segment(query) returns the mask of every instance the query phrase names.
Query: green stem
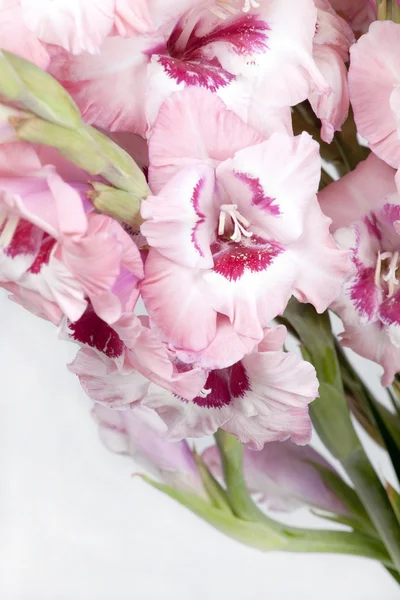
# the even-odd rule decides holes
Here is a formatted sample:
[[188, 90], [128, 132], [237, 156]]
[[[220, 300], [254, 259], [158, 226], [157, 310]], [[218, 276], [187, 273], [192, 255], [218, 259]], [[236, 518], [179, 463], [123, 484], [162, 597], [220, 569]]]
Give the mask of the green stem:
[[251, 521], [258, 520], [264, 520], [266, 517], [253, 501], [246, 485], [243, 473], [243, 448], [236, 438], [219, 429], [216, 433], [215, 437], [221, 458], [225, 482], [227, 489], [227, 493], [231, 507], [235, 515], [242, 519]]
[[264, 520], [260, 521], [240, 519], [233, 514], [209, 504], [199, 497], [170, 487], [144, 476], [144, 480], [157, 489], [163, 492], [187, 508], [217, 529], [230, 537], [248, 546], [264, 552], [273, 551], [316, 553], [345, 554], [359, 556], [379, 561], [390, 569], [395, 567], [382, 543], [378, 540], [363, 534], [351, 532], [326, 530], [303, 529], [284, 525], [269, 518], [259, 511]]
[[396, 569], [400, 571], [400, 526], [381, 482], [375, 472], [363, 448], [352, 423], [345, 399], [338, 358], [335, 349], [335, 341], [332, 333], [328, 314], [318, 315], [312, 307], [292, 300], [289, 304], [284, 316], [295, 330], [305, 347], [307, 356], [316, 368], [320, 384], [320, 398], [312, 403], [310, 409], [311, 418], [319, 436], [331, 452], [342, 464], [350, 478], [375, 527], [391, 556]]

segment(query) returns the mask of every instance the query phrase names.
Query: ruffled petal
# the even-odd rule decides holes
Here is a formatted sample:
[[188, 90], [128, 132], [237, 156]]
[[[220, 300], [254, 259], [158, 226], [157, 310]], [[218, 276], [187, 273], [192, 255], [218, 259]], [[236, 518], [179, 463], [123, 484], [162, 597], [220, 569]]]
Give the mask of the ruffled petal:
[[41, 41], [60, 46], [73, 54], [78, 54], [85, 51], [93, 54], [97, 52], [101, 44], [111, 30], [114, 19], [115, 0], [73, 0], [40, 0], [40, 2], [31, 2], [31, 0], [21, 0], [21, 6], [23, 18], [26, 25]]
[[380, 21], [371, 24], [369, 32], [360, 38], [358, 42], [351, 47], [351, 62], [349, 74], [349, 81], [350, 97], [359, 134], [368, 141], [371, 148], [379, 157], [393, 167], [398, 168], [400, 164], [400, 141], [397, 131], [400, 114], [396, 110], [397, 103], [391, 106], [391, 96], [396, 86], [400, 85], [400, 74], [397, 68], [397, 56], [400, 51], [400, 26], [390, 21]]
[[[184, 167], [195, 166], [199, 164], [206, 164], [214, 166], [234, 155], [237, 150], [262, 142], [262, 137], [232, 112], [228, 110], [223, 102], [209, 91], [192, 87], [174, 94], [164, 102], [158, 114], [156, 123], [149, 141], [150, 167], [149, 175], [151, 187], [154, 193], [158, 193], [166, 182], [175, 174]], [[179, 136], [176, 129], [179, 122]]]
[[[178, 265], [165, 258], [155, 250], [150, 250], [145, 266], [145, 279], [141, 286], [141, 291], [144, 302], [151, 319], [162, 333], [163, 338], [177, 348], [187, 348], [193, 351], [200, 351], [208, 346], [215, 337], [216, 333], [216, 321], [217, 315], [211, 306], [206, 295], [201, 272]], [[193, 327], [193, 320], [194, 316], [196, 320], [196, 327]]]

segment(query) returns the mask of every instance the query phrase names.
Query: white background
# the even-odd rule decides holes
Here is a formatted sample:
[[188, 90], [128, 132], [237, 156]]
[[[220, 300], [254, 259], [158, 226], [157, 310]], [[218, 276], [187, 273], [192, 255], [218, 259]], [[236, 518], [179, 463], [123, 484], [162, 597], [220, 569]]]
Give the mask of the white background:
[[[109, 453], [99, 442], [96, 426], [89, 416], [90, 402], [81, 389], [77, 380], [64, 366], [74, 358], [77, 346], [57, 340], [56, 329], [10, 302], [0, 292], [0, 600], [217, 600], [265, 600], [394, 600], [400, 598], [400, 590], [380, 566], [368, 560], [343, 556], [263, 554], [230, 540], [190, 513], [132, 475], [136, 466], [130, 459]], [[369, 444], [380, 475], [389, 472], [385, 458], [373, 445]], [[306, 511], [299, 511], [289, 520], [305, 526], [312, 522]]]

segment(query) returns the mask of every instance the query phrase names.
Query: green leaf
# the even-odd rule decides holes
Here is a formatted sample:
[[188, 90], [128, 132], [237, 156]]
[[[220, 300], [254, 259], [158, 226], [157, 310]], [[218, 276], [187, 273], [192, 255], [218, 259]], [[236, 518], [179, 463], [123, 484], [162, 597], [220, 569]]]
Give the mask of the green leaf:
[[387, 490], [388, 496], [393, 507], [395, 513], [400, 523], [400, 495], [388, 482], [387, 484]]
[[[330, 384], [320, 381], [319, 396], [310, 406], [310, 413], [314, 427], [328, 449], [338, 460], [341, 460], [350, 454], [355, 449], [359, 446], [359, 441], [350, 418], [350, 414], [343, 394]], [[325, 426], [329, 422], [329, 427]]]
[[348, 485], [338, 474], [323, 466], [311, 460], [313, 465], [320, 473], [325, 483], [348, 510], [351, 516], [345, 514], [334, 517], [325, 517], [335, 521], [349, 525], [355, 529], [369, 534], [375, 537], [376, 531], [364, 507], [355, 490]]

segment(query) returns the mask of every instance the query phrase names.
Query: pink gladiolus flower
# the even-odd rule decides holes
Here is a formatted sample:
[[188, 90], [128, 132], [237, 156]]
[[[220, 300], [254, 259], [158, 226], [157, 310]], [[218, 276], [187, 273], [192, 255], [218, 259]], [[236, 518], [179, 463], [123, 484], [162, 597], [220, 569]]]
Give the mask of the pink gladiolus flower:
[[51, 165], [43, 167], [33, 148], [19, 144], [8, 144], [1, 147], [0, 169], [0, 283], [14, 294], [13, 299], [34, 312], [58, 324], [64, 313], [72, 321], [76, 321], [85, 311], [89, 298], [96, 311], [107, 321], [112, 322], [118, 319], [123, 311], [132, 309], [138, 297], [136, 284], [143, 275], [143, 267], [139, 251], [123, 228], [109, 217], [90, 212], [91, 207], [84, 195], [88, 185], [66, 183]]
[[[248, 489], [269, 509], [275, 511], [289, 512], [305, 506], [309, 506], [332, 513], [345, 515], [348, 511], [342, 503], [325, 483], [321, 474], [315, 465], [319, 465], [337, 474], [332, 466], [317, 452], [309, 446], [299, 447], [289, 441], [285, 442], [273, 442], [266, 444], [261, 451], [256, 452], [244, 447], [244, 472]], [[222, 471], [220, 455], [216, 446], [212, 446], [203, 451], [202, 458], [215, 476], [222, 477]]]
[[349, 97], [347, 79], [347, 71], [345, 63], [349, 60], [349, 49], [354, 41], [354, 36], [348, 24], [334, 12], [328, 0], [316, 0], [318, 10], [317, 27], [313, 47], [313, 57], [319, 69], [332, 89], [330, 94], [321, 94], [315, 91], [308, 97], [314, 111], [322, 123], [321, 137], [326, 143], [331, 143], [335, 131], [339, 130], [347, 117], [349, 106]]
[[[251, 132], [228, 111], [224, 111], [220, 101], [208, 92], [192, 89], [177, 94], [168, 103], [175, 106], [177, 115], [183, 99], [192, 107], [186, 111], [194, 123], [202, 123], [207, 116], [211, 123], [218, 123], [218, 137], [213, 137], [214, 127], [199, 131], [195, 145], [182, 160], [181, 148], [189, 147], [189, 138], [171, 142], [173, 159], [169, 159], [168, 139], [174, 135], [161, 109], [162, 135], [157, 135], [157, 155], [150, 141], [151, 177], [157, 189], [162, 180], [169, 179], [157, 196], [147, 198], [142, 204], [142, 215], [147, 221], [141, 228], [151, 248], [145, 267], [145, 279], [141, 287], [142, 295], [150, 317], [165, 340], [178, 351], [185, 351], [191, 356], [207, 349], [219, 335], [220, 317], [228, 318], [238, 336], [237, 342], [249, 348], [261, 341], [264, 329], [285, 307], [292, 294], [302, 301], [312, 302], [318, 311], [323, 311], [340, 294], [343, 281], [350, 268], [346, 253], [339, 251], [329, 233], [329, 222], [319, 209], [316, 198], [320, 174], [319, 146], [305, 133], [295, 138], [278, 132], [267, 141], [240, 149], [241, 134], [245, 145]], [[219, 364], [202, 362], [201, 355], [196, 359], [206, 368], [226, 367], [239, 359], [232, 337], [227, 354], [219, 353]], [[163, 161], [161, 147], [164, 139], [167, 158]], [[227, 144], [231, 144], [231, 158], [227, 158]], [[184, 164], [188, 167], [167, 179]], [[192, 326], [192, 315], [196, 315], [197, 328]], [[229, 352], [236, 354], [233, 361]]]
[[368, 33], [360, 38], [358, 42], [351, 48], [351, 62], [349, 74], [349, 81], [350, 97], [358, 130], [361, 136], [367, 140], [373, 152], [393, 167], [397, 169], [400, 165], [400, 141], [398, 131], [400, 115], [400, 76], [398, 72], [397, 57], [400, 50], [400, 26], [390, 21], [373, 22]]
[[387, 386], [391, 383], [396, 372], [400, 370], [400, 291], [397, 273], [400, 253], [400, 197], [397, 192], [394, 179], [395, 171], [372, 154], [352, 172], [330, 185], [320, 193], [320, 201], [323, 211], [332, 218], [335, 237], [341, 247], [349, 249], [354, 267], [354, 275], [345, 285], [343, 293], [333, 304], [333, 309], [337, 311], [344, 322], [345, 330], [341, 340], [343, 344], [350, 347], [359, 354], [382, 365], [384, 369], [383, 384]]
[[311, 364], [301, 360], [295, 354], [282, 352], [282, 346], [287, 333], [285, 327], [277, 327], [266, 331], [264, 339], [253, 353], [246, 356], [241, 361], [226, 369], [211, 371], [201, 394], [189, 402], [167, 393], [162, 389], [151, 385], [143, 403], [156, 411], [168, 426], [168, 439], [175, 440], [212, 434], [220, 427], [234, 435], [242, 442], [255, 449], [261, 449], [266, 442], [289, 439], [299, 444], [307, 444], [311, 436], [311, 425], [308, 413], [308, 405], [318, 394], [318, 383], [314, 368]]
[[[213, 433], [220, 427], [237, 436], [239, 440], [258, 450], [268, 441], [292, 439], [295, 443], [304, 444], [309, 441], [311, 434], [311, 425], [308, 414], [308, 405], [318, 394], [318, 383], [314, 368], [310, 363], [303, 361], [294, 354], [282, 352], [282, 347], [287, 331], [281, 326], [266, 331], [265, 338], [254, 353], [227, 369], [212, 371], [194, 398], [183, 397], [171, 392], [144, 378], [130, 363], [130, 352], [126, 353], [123, 366], [118, 367], [114, 358], [87, 348], [80, 350], [76, 359], [69, 368], [78, 375], [85, 390], [94, 401], [116, 408], [131, 407], [142, 405], [155, 410], [169, 428], [165, 438], [174, 442], [188, 437], [200, 437]], [[189, 377], [186, 382], [199, 381], [199, 372], [187, 365], [182, 373]]]
[[114, 452], [131, 456], [139, 466], [148, 469], [168, 485], [174, 488], [187, 492], [193, 493], [202, 497], [206, 496], [194, 458], [187, 442], [183, 441], [175, 443], [164, 441], [165, 426], [161, 419], [152, 410], [140, 407], [127, 411], [116, 411], [96, 404], [92, 414], [99, 424], [100, 438], [107, 448]]
[[[173, 92], [185, 86], [196, 86], [208, 89], [220, 95], [228, 106], [263, 132], [271, 120], [283, 119], [289, 128], [290, 116], [289, 107], [307, 98], [311, 87], [323, 92], [331, 90], [312, 59], [312, 44], [316, 20], [316, 10], [312, 0], [299, 0], [294, 4], [289, 0], [270, 0], [257, 6], [253, 3], [245, 13], [230, 4], [206, 0], [200, 4], [190, 0], [175, 0], [158, 7], [158, 20], [147, 34], [134, 33], [128, 38], [114, 36], [105, 40], [98, 56], [83, 55], [75, 58], [63, 53], [57, 54], [51, 64], [51, 71], [63, 84], [76, 100], [86, 121], [112, 131], [123, 130], [143, 135], [152, 124], [163, 101]], [[136, 93], [126, 103], [126, 90], [131, 87]], [[148, 27], [148, 17], [144, 14], [144, 28]]]
[[38, 39], [35, 34], [30, 31], [27, 25], [24, 21], [20, 4], [20, 0], [0, 0], [0, 50], [6, 50], [34, 63], [41, 68], [46, 69], [49, 63], [50, 58], [45, 47]]

